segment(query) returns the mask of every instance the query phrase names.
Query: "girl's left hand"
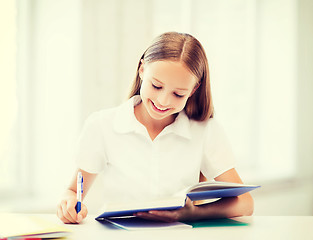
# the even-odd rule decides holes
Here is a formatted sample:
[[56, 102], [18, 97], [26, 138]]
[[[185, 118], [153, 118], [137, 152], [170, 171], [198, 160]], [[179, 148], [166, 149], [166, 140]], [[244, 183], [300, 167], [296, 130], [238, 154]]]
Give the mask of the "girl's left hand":
[[134, 215], [134, 216], [150, 220], [161, 221], [168, 222], [172, 222], [188, 220], [192, 220], [193, 217], [195, 217], [194, 214], [196, 207], [188, 197], [187, 198], [186, 203], [184, 207], [177, 210], [165, 211], [152, 210], [148, 212], [139, 212], [135, 214]]

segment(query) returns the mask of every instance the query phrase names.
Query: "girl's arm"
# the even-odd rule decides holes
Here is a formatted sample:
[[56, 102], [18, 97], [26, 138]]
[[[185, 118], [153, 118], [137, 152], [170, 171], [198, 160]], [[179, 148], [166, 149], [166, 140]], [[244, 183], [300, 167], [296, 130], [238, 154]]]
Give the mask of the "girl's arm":
[[83, 178], [83, 193], [82, 198], [83, 200], [95, 179], [97, 175], [98, 174], [92, 174], [80, 169], [77, 169], [68, 189], [66, 191], [63, 198], [59, 204], [58, 203], [57, 212], [57, 216], [65, 223], [78, 223], [82, 221], [87, 215], [88, 212], [86, 207], [82, 202], [81, 206], [81, 210], [77, 215], [75, 207], [77, 203], [77, 174], [79, 171], [82, 172]]
[[[252, 197], [248, 192], [237, 197], [223, 198], [215, 202], [196, 206], [188, 198], [185, 207], [178, 210], [172, 211], [151, 211], [148, 213], [139, 213], [136, 215], [143, 218], [152, 219], [166, 221], [170, 222], [173, 221], [196, 220], [211, 218], [227, 218], [248, 215], [252, 215], [254, 206]], [[236, 170], [233, 168], [226, 172], [215, 178], [216, 181], [232, 182], [237, 183], [242, 183], [242, 182]]]
[[[252, 196], [248, 192], [237, 197], [223, 198], [215, 202], [198, 206], [195, 207], [194, 211], [194, 219], [200, 219], [208, 217], [213, 218], [227, 218], [241, 216], [247, 216], [252, 215], [254, 208], [254, 202]], [[226, 172], [215, 178], [216, 181], [230, 182], [239, 183], [243, 183], [238, 174], [234, 168]]]

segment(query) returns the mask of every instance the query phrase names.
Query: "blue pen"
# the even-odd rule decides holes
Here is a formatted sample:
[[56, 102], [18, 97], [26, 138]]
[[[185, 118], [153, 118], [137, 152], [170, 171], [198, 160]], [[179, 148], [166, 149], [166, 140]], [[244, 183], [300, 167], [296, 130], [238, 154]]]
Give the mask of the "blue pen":
[[83, 190], [83, 177], [81, 172], [78, 172], [77, 177], [77, 200], [76, 211], [78, 214], [81, 210], [81, 206]]

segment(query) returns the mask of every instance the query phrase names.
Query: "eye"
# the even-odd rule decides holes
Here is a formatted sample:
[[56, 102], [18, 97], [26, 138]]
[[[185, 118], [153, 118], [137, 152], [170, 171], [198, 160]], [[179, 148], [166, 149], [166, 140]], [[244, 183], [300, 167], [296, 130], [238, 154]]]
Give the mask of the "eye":
[[176, 93], [173, 94], [178, 98], [180, 98], [184, 97], [184, 95], [180, 95]]
[[163, 87], [159, 87], [153, 84], [152, 83], [153, 88], [157, 89], [158, 90], [162, 88]]

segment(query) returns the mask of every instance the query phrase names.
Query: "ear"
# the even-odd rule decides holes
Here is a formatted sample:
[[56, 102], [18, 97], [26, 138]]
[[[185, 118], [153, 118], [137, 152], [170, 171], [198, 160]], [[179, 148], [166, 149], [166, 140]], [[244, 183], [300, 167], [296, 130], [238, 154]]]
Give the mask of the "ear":
[[189, 97], [191, 97], [196, 91], [199, 87], [201, 83], [199, 82], [201, 81], [197, 82], [194, 88], [190, 94]]
[[141, 59], [140, 67], [139, 68], [139, 72], [138, 70], [140, 78], [142, 79], [143, 77], [144, 67], [144, 63], [145, 63], [143, 59]]

